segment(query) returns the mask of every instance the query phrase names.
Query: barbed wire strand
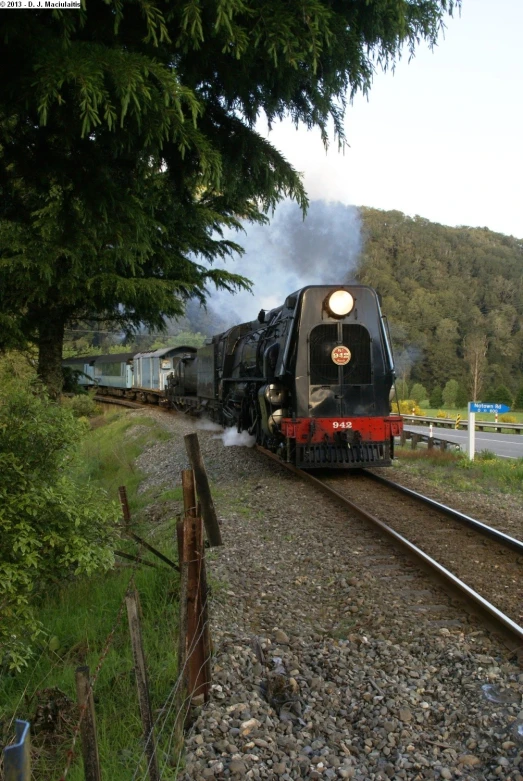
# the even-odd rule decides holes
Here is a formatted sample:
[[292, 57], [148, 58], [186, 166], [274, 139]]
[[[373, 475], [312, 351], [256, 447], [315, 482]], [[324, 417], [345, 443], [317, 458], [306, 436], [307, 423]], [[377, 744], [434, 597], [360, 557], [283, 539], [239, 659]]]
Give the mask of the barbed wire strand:
[[[156, 736], [157, 743], [165, 728], [167, 721], [175, 702], [175, 696], [178, 688], [183, 678], [185, 670], [190, 659], [209, 622], [207, 620], [203, 624], [199, 635], [193, 639], [191, 646], [186, 652], [184, 664], [172, 689], [165, 702], [164, 708], [172, 695], [172, 701], [165, 716], [162, 727]], [[200, 599], [201, 581], [201, 571], [205, 561], [205, 551], [202, 549], [202, 554], [198, 554], [194, 559], [184, 561], [184, 564], [195, 563], [199, 564], [197, 583], [198, 583], [196, 594], [196, 605]], [[160, 716], [158, 720], [154, 723], [146, 739], [131, 781], [135, 781], [138, 776], [142, 760], [151, 741], [154, 735], [154, 730], [159, 720]], [[197, 621], [197, 625], [199, 625], [206, 611], [208, 600], [208, 594], [206, 594], [204, 603], [201, 606]], [[145, 773], [148, 773], [156, 751], [152, 755], [148, 763]], [[177, 723], [175, 719], [174, 732]]]
[[[128, 591], [134, 584], [137, 569], [140, 562], [141, 561], [137, 560], [133, 565], [132, 571], [123, 596], [120, 603], [116, 618], [110, 631], [106, 638], [94, 675], [90, 679], [88, 683], [88, 695], [93, 691], [99, 675], [113, 641], [115, 633], [122, 619], [126, 595]], [[74, 750], [80, 731], [87, 708], [87, 704], [78, 705], [80, 715], [74, 730], [71, 746], [67, 752], [66, 764], [63, 772], [58, 781], [66, 781], [74, 756]], [[140, 544], [137, 554], [137, 559], [143, 550]]]
[[[186, 696], [185, 700], [181, 704], [175, 719], [175, 723], [169, 739], [167, 750], [165, 753], [166, 757], [163, 767], [160, 773], [160, 781], [161, 780], [169, 762], [169, 755], [179, 717], [186, 703], [188, 703], [187, 712], [190, 706], [191, 701], [194, 694], [194, 688], [193, 691]], [[183, 751], [183, 745], [178, 753], [177, 764], [175, 770], [175, 779], [177, 776]], [[212, 654], [209, 654], [200, 667], [198, 673], [202, 670], [207, 663], [212, 659]]]
[[[210, 621], [206, 620], [202, 626], [199, 635], [194, 637], [190, 647], [187, 652], [185, 660], [182, 669], [179, 673], [176, 681], [167, 697], [158, 717], [145, 743], [136, 768], [131, 781], [135, 781], [140, 771], [140, 765], [148, 747], [149, 743], [153, 736], [153, 731], [164, 714], [162, 726], [156, 736], [157, 742], [162, 734], [167, 724], [168, 719], [173, 709], [175, 702], [175, 697], [179, 687], [184, 677], [185, 671], [190, 659], [195, 651], [197, 645]], [[202, 606], [198, 620], [198, 623], [203, 616], [207, 605], [207, 598]], [[152, 756], [146, 769], [146, 773], [149, 771], [152, 760]], [[165, 709], [170, 699], [171, 702], [166, 714]], [[174, 731], [178, 720], [175, 720]], [[205, 663], [209, 660], [205, 660]]]

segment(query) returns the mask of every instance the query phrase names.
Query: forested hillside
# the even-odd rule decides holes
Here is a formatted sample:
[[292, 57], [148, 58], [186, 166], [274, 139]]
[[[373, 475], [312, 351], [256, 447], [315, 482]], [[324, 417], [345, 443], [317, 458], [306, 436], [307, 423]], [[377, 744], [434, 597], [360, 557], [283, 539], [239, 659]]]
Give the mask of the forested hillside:
[[447, 227], [419, 217], [410, 218], [400, 212], [361, 208], [364, 238], [362, 256], [357, 274], [359, 281], [376, 287], [383, 297], [383, 308], [389, 318], [400, 375], [410, 375], [410, 380], [422, 383], [429, 391], [436, 386], [442, 387], [450, 379], [456, 379], [465, 387], [469, 397], [476, 382], [476, 399], [503, 383], [514, 393], [523, 383], [523, 240], [493, 232], [485, 228]]

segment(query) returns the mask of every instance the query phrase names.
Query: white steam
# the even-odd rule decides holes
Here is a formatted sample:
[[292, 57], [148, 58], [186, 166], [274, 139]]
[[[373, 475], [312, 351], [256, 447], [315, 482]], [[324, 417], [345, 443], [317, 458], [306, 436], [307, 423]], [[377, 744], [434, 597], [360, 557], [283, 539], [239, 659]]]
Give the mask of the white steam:
[[229, 447], [229, 446], [252, 447], [256, 444], [256, 437], [249, 435], [247, 431], [239, 433], [233, 428], [224, 429], [221, 435], [213, 437], [213, 439], [221, 439], [224, 446]]

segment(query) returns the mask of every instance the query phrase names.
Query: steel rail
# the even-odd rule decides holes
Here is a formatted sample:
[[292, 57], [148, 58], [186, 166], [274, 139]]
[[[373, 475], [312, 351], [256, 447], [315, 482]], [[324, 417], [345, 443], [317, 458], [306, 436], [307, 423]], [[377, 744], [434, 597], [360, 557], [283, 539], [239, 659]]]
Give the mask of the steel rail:
[[138, 409], [147, 405], [116, 397], [112, 397], [104, 395], [96, 395], [93, 397], [95, 402], [104, 404], [109, 404], [126, 407], [133, 409]]
[[523, 554], [523, 542], [458, 511], [410, 489], [381, 476], [364, 470], [364, 475], [390, 488], [407, 495], [445, 514], [454, 520], [472, 527], [486, 536], [490, 537], [503, 545]]
[[390, 538], [419, 564], [440, 582], [454, 595], [458, 595], [463, 600], [473, 606], [475, 611], [479, 611], [491, 626], [495, 630], [501, 633], [507, 641], [511, 650], [516, 651], [519, 657], [523, 659], [523, 628], [502, 612], [443, 566], [389, 526], [354, 503], [337, 491], [310, 474], [281, 460], [279, 456], [259, 446], [255, 446], [257, 450], [277, 463], [313, 485], [317, 488], [349, 509], [366, 521], [370, 522]]

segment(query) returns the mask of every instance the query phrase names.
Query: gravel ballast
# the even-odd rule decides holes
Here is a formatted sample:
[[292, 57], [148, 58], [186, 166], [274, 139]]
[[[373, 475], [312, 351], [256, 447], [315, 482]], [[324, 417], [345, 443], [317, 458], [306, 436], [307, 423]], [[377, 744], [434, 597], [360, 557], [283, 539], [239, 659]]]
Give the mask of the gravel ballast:
[[[182, 779], [234, 778], [273, 779], [504, 779], [523, 781], [523, 672], [506, 648], [469, 617], [406, 558], [361, 521], [248, 447], [225, 447], [213, 432], [199, 431], [199, 439], [221, 524], [224, 546], [207, 554], [212, 590], [213, 683], [211, 701], [197, 711], [187, 738]], [[137, 465], [148, 475], [142, 489], [168, 489], [180, 484], [180, 470], [188, 466], [182, 437], [196, 428], [193, 419], [148, 411], [174, 433], [174, 439], [156, 444], [143, 453]], [[452, 493], [446, 492], [446, 503], [452, 505]]]

